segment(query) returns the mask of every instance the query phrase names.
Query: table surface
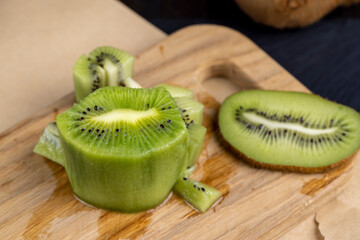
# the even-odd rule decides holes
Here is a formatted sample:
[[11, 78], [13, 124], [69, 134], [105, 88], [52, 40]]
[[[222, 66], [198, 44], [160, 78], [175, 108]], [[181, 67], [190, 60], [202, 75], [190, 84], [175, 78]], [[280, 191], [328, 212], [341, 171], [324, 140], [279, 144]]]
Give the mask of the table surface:
[[[69, 1], [65, 4], [59, 0], [50, 1], [42, 0], [27, 1], [23, 0], [0, 1], [0, 27], [3, 31], [0, 40], [0, 50], [2, 54], [0, 58], [1, 67], [0, 72], [0, 81], [2, 88], [0, 88], [0, 108], [2, 112], [0, 120], [0, 133], [4, 131], [39, 110], [59, 99], [73, 90], [72, 73], [72, 66], [78, 56], [88, 53], [98, 45], [112, 45], [126, 50], [135, 55], [164, 38], [166, 34], [149, 23], [121, 3], [111, 0], [87, 0]], [[310, 217], [282, 237], [285, 239], [317, 239], [316, 227], [313, 216]], [[66, 48], [72, 51], [62, 51]]]

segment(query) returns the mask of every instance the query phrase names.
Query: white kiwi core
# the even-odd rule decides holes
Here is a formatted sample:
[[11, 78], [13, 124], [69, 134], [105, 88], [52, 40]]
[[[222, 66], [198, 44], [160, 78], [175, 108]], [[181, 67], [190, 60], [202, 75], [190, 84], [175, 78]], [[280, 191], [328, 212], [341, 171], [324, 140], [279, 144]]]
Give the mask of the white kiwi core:
[[131, 123], [135, 123], [140, 120], [144, 118], [151, 117], [155, 117], [159, 115], [158, 111], [155, 109], [151, 109], [144, 111], [129, 109], [116, 109], [109, 112], [93, 117], [93, 120], [102, 122], [107, 123], [115, 122], [120, 121], [126, 121]]
[[245, 113], [247, 112], [243, 113], [244, 118], [245, 118], [252, 122], [266, 126], [269, 129], [285, 129], [294, 130], [298, 132], [311, 135], [326, 134], [334, 133], [337, 129], [337, 127], [328, 128], [324, 129], [318, 129], [308, 128], [296, 123], [276, 122], [278, 121], [269, 120], [263, 117], [257, 115], [253, 113]]

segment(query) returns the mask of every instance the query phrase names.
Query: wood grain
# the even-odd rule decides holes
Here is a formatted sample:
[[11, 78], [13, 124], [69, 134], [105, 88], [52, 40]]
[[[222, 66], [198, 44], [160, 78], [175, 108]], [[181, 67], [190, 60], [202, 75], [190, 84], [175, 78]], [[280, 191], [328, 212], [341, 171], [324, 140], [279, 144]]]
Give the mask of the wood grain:
[[[204, 116], [204, 124], [207, 128], [205, 143], [197, 168], [192, 177], [215, 187], [223, 192], [223, 198], [213, 209], [203, 214], [199, 214], [174, 195], [169, 196], [168, 201], [152, 211], [134, 214], [125, 214], [96, 209], [83, 204], [74, 198], [65, 172], [62, 167], [31, 152], [47, 123], [54, 120], [56, 115], [71, 106], [74, 100], [73, 94], [69, 95], [13, 128], [4, 133], [0, 137], [0, 239], [196, 239], [270, 239], [280, 236], [320, 206], [337, 196], [351, 176], [351, 170], [355, 160], [349, 165], [329, 173], [306, 175], [255, 169], [250, 167], [222, 146], [218, 138], [217, 115], [221, 100], [231, 92], [223, 87], [224, 79], [229, 79], [236, 89], [257, 88], [302, 91], [309, 92], [307, 89], [246, 37], [232, 30], [220, 26], [204, 25], [189, 27], [179, 31], [136, 57], [135, 78], [146, 88], [161, 82], [166, 82], [187, 87], [195, 91], [197, 99], [205, 105]], [[358, 159], [359, 155], [353, 157]]]

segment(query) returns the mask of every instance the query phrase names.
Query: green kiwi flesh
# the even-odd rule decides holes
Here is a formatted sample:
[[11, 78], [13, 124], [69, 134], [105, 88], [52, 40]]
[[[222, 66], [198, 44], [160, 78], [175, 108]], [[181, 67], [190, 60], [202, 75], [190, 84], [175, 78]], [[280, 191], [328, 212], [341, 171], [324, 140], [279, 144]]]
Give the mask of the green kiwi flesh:
[[134, 57], [125, 51], [113, 47], [105, 46], [103, 47], [99, 47], [93, 50], [89, 55], [89, 57], [82, 55], [76, 62], [73, 69], [73, 76], [76, 99], [78, 102], [92, 92], [93, 92], [99, 88], [106, 86], [138, 87], [141, 86], [131, 79], [133, 70]]
[[63, 150], [61, 144], [60, 145], [59, 134], [58, 129], [55, 122], [53, 122], [48, 124], [38, 142], [34, 148], [34, 152], [47, 158], [63, 166], [64, 166], [64, 160], [65, 158]]
[[157, 206], [167, 197], [176, 181], [184, 170], [187, 162], [188, 132], [175, 103], [170, 94], [164, 88], [140, 89], [113, 87], [105, 87], [97, 90], [65, 112], [57, 116], [56, 120], [60, 135], [60, 140], [64, 150], [66, 160], [64, 165], [74, 192], [78, 198], [92, 205], [103, 208], [125, 212], [136, 212], [146, 210]]
[[190, 167], [194, 165], [199, 157], [203, 147], [203, 144], [206, 132], [206, 128], [200, 124], [191, 124], [188, 128], [190, 138], [188, 150], [189, 157], [188, 166]]
[[256, 166], [263, 166], [275, 169], [305, 172], [318, 172], [327, 167], [347, 158], [356, 152], [360, 145], [360, 114], [348, 107], [324, 99], [315, 95], [297, 92], [268, 91], [264, 90], [247, 90], [235, 94], [227, 98], [222, 105], [219, 114], [219, 125], [222, 136], [230, 145], [244, 155], [247, 160], [254, 161]]
[[189, 90], [189, 89], [177, 86], [166, 84], [159, 84], [158, 87], [163, 87], [167, 90], [168, 90], [172, 97], [175, 98], [181, 97], [190, 98], [194, 98], [194, 94], [193, 91]]
[[187, 203], [200, 212], [204, 212], [214, 205], [217, 200], [222, 196], [222, 193], [216, 189], [207, 185], [188, 178], [189, 177], [185, 176], [178, 180], [174, 186], [173, 190], [177, 194], [183, 198]]
[[204, 105], [199, 102], [193, 99], [185, 97], [180, 97], [178, 98], [174, 98], [175, 101], [179, 109], [183, 119], [187, 127], [188, 127], [192, 124], [202, 124], [203, 118], [203, 113]]

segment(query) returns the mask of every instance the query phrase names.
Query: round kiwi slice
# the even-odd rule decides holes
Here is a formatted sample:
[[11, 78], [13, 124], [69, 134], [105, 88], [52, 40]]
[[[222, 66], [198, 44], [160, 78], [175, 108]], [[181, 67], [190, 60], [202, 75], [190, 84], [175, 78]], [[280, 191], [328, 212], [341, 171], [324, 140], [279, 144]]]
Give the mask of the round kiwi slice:
[[60, 139], [66, 158], [64, 165], [74, 192], [81, 200], [98, 207], [126, 212], [134, 212], [141, 211], [155, 207], [167, 197], [176, 181], [184, 170], [187, 162], [187, 151], [189, 138], [186, 126], [171, 95], [164, 88], [140, 89], [113, 87], [105, 87], [97, 90], [65, 112], [57, 116], [57, 123], [60, 135]]
[[315, 95], [303, 93], [259, 90], [247, 90], [235, 94], [227, 98], [222, 105], [219, 114], [219, 126], [223, 137], [230, 145], [241, 153], [245, 158], [256, 166], [282, 170], [305, 172], [321, 172], [346, 162], [346, 159], [357, 151], [360, 145], [360, 115], [351, 108], [331, 102]]
[[117, 86], [138, 88], [142, 87], [131, 78], [133, 70], [134, 57], [125, 51], [113, 47], [105, 46], [103, 47], [99, 47], [95, 49], [90, 53], [89, 57], [82, 55], [76, 62], [73, 69], [73, 75], [76, 99], [78, 102], [82, 99], [99, 88], [106, 86]]

